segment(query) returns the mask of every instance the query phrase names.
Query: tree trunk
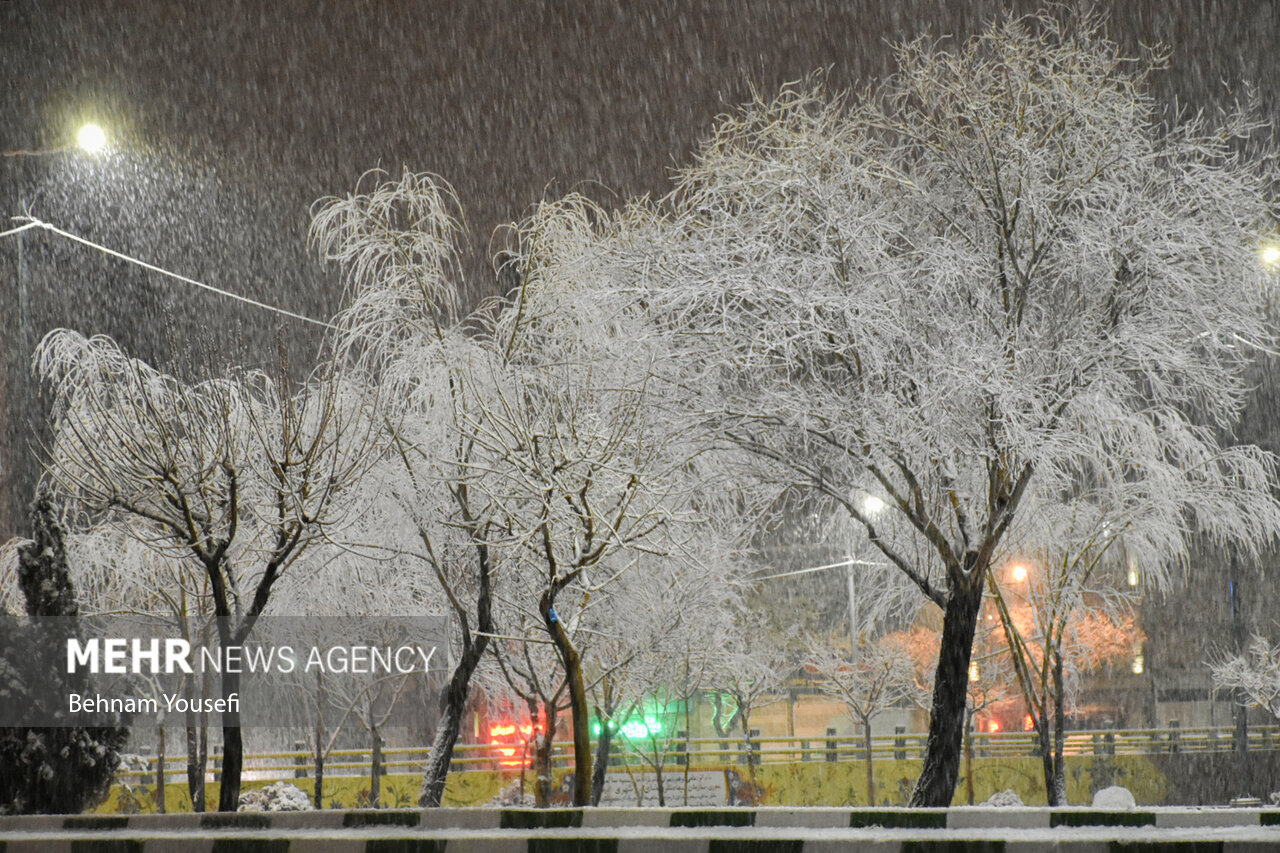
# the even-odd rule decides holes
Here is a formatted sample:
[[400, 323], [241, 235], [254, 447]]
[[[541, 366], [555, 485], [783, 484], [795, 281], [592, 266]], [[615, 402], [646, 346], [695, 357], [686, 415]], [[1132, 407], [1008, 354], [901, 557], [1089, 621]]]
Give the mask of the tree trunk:
[[658, 746], [655, 742], [654, 746], [655, 754], [655, 777], [659, 808], [666, 808], [663, 769], [665, 761], [657, 757]]
[[324, 727], [324, 709], [325, 695], [323, 683], [323, 670], [318, 668], [316, 676], [317, 681], [316, 704], [316, 719], [314, 749], [314, 777], [313, 800], [315, 809], [323, 809], [324, 768], [326, 753], [324, 741], [326, 735]]
[[745, 703], [739, 699], [739, 721], [742, 729], [748, 780], [754, 788], [756, 780], [755, 756], [749, 726], [749, 712]]
[[370, 808], [381, 808], [380, 795], [383, 773], [383, 755], [382, 751], [383, 739], [376, 725], [370, 724], [371, 742], [371, 769]]
[[420, 807], [435, 808], [441, 805], [453, 752], [461, 730], [462, 721], [469, 695], [470, 680], [488, 645], [488, 628], [484, 628], [485, 632], [466, 644], [441, 699], [441, 715], [429, 755], [419, 799]]
[[166, 814], [165, 770], [166, 752], [165, 732], [162, 715], [161, 721], [157, 728], [157, 745], [156, 792], [155, 801], [158, 814]]
[[601, 731], [597, 744], [592, 776], [591, 806], [598, 806], [602, 797], [607, 777], [607, 770], [610, 758], [612, 738], [612, 733], [607, 718], [598, 712], [597, 716], [600, 721]]
[[574, 744], [574, 786], [572, 804], [575, 808], [589, 805], [591, 801], [592, 771], [592, 755], [590, 741], [588, 698], [583, 675], [581, 658], [554, 610], [554, 602], [550, 594], [544, 594], [541, 603], [541, 611], [548, 631], [559, 654], [569, 688]]
[[219, 802], [219, 812], [233, 812], [238, 811], [243, 759], [243, 746], [238, 705], [240, 686], [240, 673], [232, 671], [232, 667], [227, 666], [221, 674], [222, 698], [228, 700], [235, 693], [237, 702], [234, 706], [228, 701], [226, 710], [223, 714], [223, 763]]
[[982, 598], [984, 571], [974, 568], [967, 583], [958, 580], [952, 582], [946, 604], [923, 768], [910, 801], [912, 807], [948, 807], [952, 801], [959, 771], [961, 747], [968, 696], [968, 676], [974, 636]]
[[869, 718], [865, 718], [861, 721], [864, 735], [865, 768], [867, 791], [867, 806], [875, 806], [875, 789], [873, 755], [873, 743], [871, 727]]
[[194, 714], [187, 712], [186, 738], [187, 760], [187, 781], [193, 812], [199, 813], [204, 811], [204, 787], [205, 765], [201, 758], [200, 747], [199, 729], [194, 723]]
[[1048, 806], [1058, 806], [1063, 804], [1056, 799], [1055, 771], [1053, 761], [1053, 739], [1048, 714], [1042, 711], [1035, 721], [1035, 728], [1039, 742], [1039, 753], [1042, 763], [1042, 771], [1045, 787]]
[[316, 810], [324, 808], [324, 782], [325, 756], [322, 748], [318, 744], [315, 756], [314, 768], [315, 774], [315, 782], [313, 792], [313, 799]]
[[1065, 746], [1065, 690], [1063, 674], [1063, 663], [1060, 651], [1057, 647], [1053, 651], [1054, 709], [1053, 783], [1053, 798], [1049, 804], [1061, 806], [1068, 805], [1066, 791], [1064, 756]]
[[[480, 540], [476, 544], [479, 579], [479, 587], [476, 601], [477, 635], [472, 636], [464, 619], [460, 618], [463, 641], [463, 652], [451, 676], [447, 687], [441, 698], [441, 717], [437, 726], [419, 797], [419, 807], [436, 808], [441, 804], [453, 751], [458, 738], [469, 694], [470, 680], [488, 646], [490, 636], [493, 632], [491, 579], [488, 547]], [[465, 516], [470, 518], [464, 492], [460, 492], [458, 499]]]
[[541, 732], [535, 734], [535, 747], [533, 767], [535, 778], [535, 805], [539, 808], [547, 808], [551, 805], [553, 772], [552, 763], [552, 751], [557, 722], [554, 706], [543, 708], [542, 713], [544, 724]]
[[[207, 768], [207, 715], [204, 711], [198, 714], [189, 709], [203, 704], [197, 702], [196, 685], [195, 679], [189, 677], [184, 680], [183, 692], [188, 701], [188, 709], [185, 714], [187, 766], [187, 783], [193, 812], [202, 814], [206, 809], [205, 779]], [[203, 699], [207, 693], [207, 688], [202, 690], [198, 698]], [[202, 685], [207, 685], [207, 676], [202, 678]]]

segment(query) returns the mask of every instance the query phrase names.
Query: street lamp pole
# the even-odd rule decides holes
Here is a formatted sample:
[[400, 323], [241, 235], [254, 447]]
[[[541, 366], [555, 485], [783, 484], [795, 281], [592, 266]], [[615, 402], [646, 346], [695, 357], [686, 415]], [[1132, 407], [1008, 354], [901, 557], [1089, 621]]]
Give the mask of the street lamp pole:
[[[4, 491], [0, 496], [0, 532], [7, 530], [13, 532], [19, 523], [21, 499], [17, 498], [14, 474], [20, 467], [17, 461], [21, 444], [20, 428], [29, 427], [28, 419], [32, 416], [31, 395], [25, 369], [27, 359], [34, 348], [34, 328], [32, 299], [24, 232], [20, 230], [16, 233], [15, 280], [17, 319], [17, 338], [13, 358], [15, 363], [6, 362], [0, 369], [6, 374], [0, 385], [4, 392], [0, 404], [6, 411], [7, 433], [3, 438], [6, 473]], [[16, 195], [20, 212], [29, 216], [28, 177], [26, 162], [27, 158], [59, 155], [75, 149], [91, 155], [104, 151], [108, 145], [105, 131], [98, 124], [88, 123], [79, 127], [74, 144], [48, 149], [0, 151], [0, 158], [15, 160]]]

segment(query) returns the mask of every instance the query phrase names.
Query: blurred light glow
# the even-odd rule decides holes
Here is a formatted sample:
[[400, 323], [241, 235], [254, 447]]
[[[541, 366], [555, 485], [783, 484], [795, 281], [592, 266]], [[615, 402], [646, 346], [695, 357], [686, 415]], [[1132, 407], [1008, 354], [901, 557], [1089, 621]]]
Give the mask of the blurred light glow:
[[1131, 669], [1134, 674], [1138, 675], [1143, 674], [1145, 668], [1144, 655], [1139, 654], [1134, 657]]
[[1025, 583], [1029, 574], [1028, 568], [1024, 565], [1019, 563], [1012, 566], [1009, 573], [1011, 580], [1016, 583]]
[[490, 743], [498, 757], [498, 764], [503, 768], [520, 767], [525, 765], [523, 744], [533, 737], [533, 726], [528, 724], [520, 725], [505, 721], [490, 725]]
[[77, 133], [76, 142], [77, 146], [87, 153], [94, 154], [101, 152], [106, 147], [107, 141], [106, 133], [100, 125], [91, 122], [83, 125]]
[[873, 495], [867, 495], [863, 500], [862, 504], [865, 512], [871, 515], [876, 515], [883, 511], [887, 505], [883, 500]]
[[1260, 251], [1261, 258], [1264, 264], [1271, 266], [1275, 266], [1280, 265], [1280, 245], [1274, 244], [1266, 244]]
[[980, 670], [977, 662], [971, 662], [969, 669], [969, 682], [978, 682], [980, 678]]

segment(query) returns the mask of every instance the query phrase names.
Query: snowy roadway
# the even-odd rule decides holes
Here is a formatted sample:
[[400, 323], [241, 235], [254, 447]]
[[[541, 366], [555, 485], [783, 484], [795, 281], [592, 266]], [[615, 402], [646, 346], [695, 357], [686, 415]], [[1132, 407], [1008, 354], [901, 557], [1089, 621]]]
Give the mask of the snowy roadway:
[[811, 853], [815, 851], [875, 851], [879, 853], [986, 853], [1051, 850], [1109, 853], [1128, 851], [1154, 853], [1220, 853], [1280, 851], [1280, 809], [1162, 808], [1107, 812], [1088, 809], [1009, 808], [899, 809], [632, 809], [544, 810], [457, 809], [108, 816], [32, 816], [0, 819], [0, 853], [308, 853], [315, 850], [348, 853], [516, 853], [554, 851], [573, 853]]
[[393, 833], [384, 828], [316, 830], [129, 831], [103, 832], [0, 832], [0, 848], [9, 853], [321, 853], [520, 853], [550, 850], [601, 853], [647, 853], [667, 850], [673, 853], [847, 853], [857, 851], [929, 853], [986, 853], [1054, 850], [1075, 853], [1110, 853], [1114, 851], [1258, 853], [1280, 851], [1280, 828], [1254, 826], [1182, 828], [1086, 827], [1049, 829], [1009, 829], [932, 830], [738, 827], [674, 828], [633, 826], [608, 829], [546, 830], [401, 830]]

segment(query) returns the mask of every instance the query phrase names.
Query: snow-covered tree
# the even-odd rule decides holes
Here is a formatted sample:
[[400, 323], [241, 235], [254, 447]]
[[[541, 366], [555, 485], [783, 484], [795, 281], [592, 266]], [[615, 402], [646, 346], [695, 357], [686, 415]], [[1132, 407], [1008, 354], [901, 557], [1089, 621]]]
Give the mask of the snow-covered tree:
[[1129, 506], [1108, 507], [1094, 501], [1088, 492], [1069, 500], [1064, 497], [1026, 514], [1006, 542], [1006, 557], [989, 571], [989, 586], [1016, 681], [1039, 739], [1048, 805], [1066, 805], [1065, 748], [1065, 715], [1082, 674], [1093, 671], [1140, 648], [1144, 638], [1135, 625], [1133, 592], [1125, 573], [1130, 562], [1149, 566], [1148, 576], [1156, 580], [1168, 575], [1159, 562], [1179, 557], [1167, 547], [1176, 535], [1159, 523], [1160, 513], [1148, 524], [1143, 511], [1150, 505], [1142, 488], [1126, 494], [1123, 488], [1111, 490], [1109, 497], [1127, 496]]
[[871, 722], [875, 716], [913, 695], [915, 688], [915, 667], [900, 633], [873, 640], [862, 638], [851, 654], [815, 643], [814, 651], [806, 662], [806, 667], [816, 677], [818, 686], [825, 694], [843, 704], [850, 718], [862, 731], [868, 801], [868, 805], [875, 805], [873, 746]]
[[384, 482], [391, 502], [372, 508], [385, 518], [387, 530], [409, 530], [416, 542], [401, 549], [416, 557], [416, 565], [405, 569], [425, 577], [446, 603], [455, 647], [447, 657], [454, 663], [444, 692], [420, 796], [421, 806], [439, 806], [473, 678], [494, 633], [493, 598], [497, 569], [489, 540], [494, 521], [483, 498], [475, 496], [471, 483], [474, 446], [461, 426], [482, 390], [473, 386], [473, 377], [493, 354], [457, 317], [458, 294], [462, 286], [456, 253], [461, 213], [452, 190], [431, 176], [405, 173], [399, 181], [380, 181], [383, 173], [373, 172], [374, 185], [369, 192], [322, 200], [313, 215], [312, 240], [323, 258], [340, 264], [346, 273], [352, 301], [339, 317], [338, 351], [343, 359], [358, 366], [380, 387], [389, 451], [373, 474]]
[[590, 245], [599, 211], [577, 197], [540, 207], [513, 232], [515, 246], [500, 259], [503, 276], [516, 282], [509, 293], [460, 320], [455, 317], [457, 204], [449, 190], [429, 176], [407, 174], [357, 195], [325, 202], [314, 218], [314, 236], [324, 256], [346, 265], [352, 285], [352, 304], [344, 313], [341, 352], [379, 383], [391, 440], [391, 490], [421, 540], [417, 550], [446, 597], [459, 631], [461, 646], [420, 798], [425, 806], [438, 804], [470, 680], [495, 633], [495, 598], [500, 581], [510, 624], [502, 626], [502, 635], [549, 641], [560, 661], [553, 666], [525, 648], [506, 659], [514, 668], [525, 662], [521, 692], [553, 725], [561, 686], [552, 673], [558, 666], [574, 720], [577, 804], [588, 803], [591, 780], [589, 708], [577, 626], [593, 596], [598, 599], [634, 568], [639, 553], [680, 555], [693, 520], [709, 513], [693, 504], [701, 446], [669, 416], [651, 387], [655, 357], [644, 336], [618, 333], [629, 317], [592, 314], [593, 302], [581, 299], [586, 272], [577, 262], [582, 248]]
[[1280, 722], [1280, 645], [1274, 645], [1262, 636], [1255, 636], [1244, 654], [1229, 657], [1210, 664], [1215, 689], [1235, 691], [1267, 710], [1276, 720]]
[[127, 728], [111, 725], [81, 726], [66, 725], [66, 693], [91, 689], [84, 672], [64, 674], [63, 638], [79, 634], [80, 612], [67, 561], [64, 529], [55, 503], [45, 494], [39, 495], [32, 509], [33, 538], [16, 543], [16, 574], [28, 623], [20, 626], [14, 613], [0, 609], [0, 702], [7, 709], [49, 721], [49, 728], [26, 725], [0, 728], [0, 813], [77, 813], [105, 797], [116, 772], [119, 754], [130, 736]]
[[[127, 624], [145, 636], [151, 631], [186, 640], [195, 654], [213, 646], [213, 606], [204, 569], [192, 559], [174, 559], [173, 553], [159, 550], [132, 535], [127, 526], [108, 518], [69, 535], [66, 548], [80, 594], [85, 622], [102, 626]], [[205, 780], [208, 756], [208, 714], [186, 710], [183, 720], [187, 758], [186, 774], [191, 805], [195, 812], [205, 812]], [[177, 675], [178, 682], [165, 685], [167, 690], [182, 693], [187, 700], [203, 700], [212, 688], [205, 672]], [[164, 711], [157, 721], [157, 808], [163, 801], [159, 780], [164, 776]], [[147, 679], [155, 694], [160, 692], [158, 678]], [[99, 631], [100, 637], [117, 634]]]
[[[897, 48], [898, 74], [859, 97], [828, 97], [816, 87], [788, 86], [774, 101], [757, 100], [722, 120], [657, 214], [636, 217], [626, 235], [603, 234], [601, 299], [617, 303], [625, 292], [686, 355], [668, 363], [695, 409], [717, 423], [722, 435], [844, 507], [875, 548], [944, 613], [926, 758], [911, 801], [916, 806], [949, 805], [957, 778], [972, 641], [989, 571], [1011, 526], [1032, 507], [1079, 488], [1144, 488], [1151, 498], [1145, 522], [1173, 532], [1169, 547], [1180, 554], [1189, 528], [1254, 549], [1280, 527], [1269, 454], [1222, 440], [1242, 407], [1244, 367], [1270, 336], [1261, 319], [1266, 285], [1256, 251], [1273, 223], [1268, 164], [1248, 140], [1256, 125], [1243, 112], [1213, 118], [1164, 114], [1148, 93], [1146, 76], [1161, 58], [1128, 59], [1089, 18], [1000, 21], [962, 45], [924, 39]], [[882, 518], [866, 512], [862, 501], [872, 493], [888, 504]]]
[[[40, 343], [33, 362], [54, 395], [54, 437], [46, 467], [49, 480], [58, 494], [92, 521], [124, 524], [133, 536], [180, 559], [198, 562], [208, 582], [218, 643], [224, 649], [243, 645], [268, 604], [274, 585], [311, 544], [321, 540], [344, 519], [340, 495], [370, 466], [370, 428], [360, 388], [322, 371], [295, 390], [289, 382], [251, 371], [189, 384], [126, 355], [111, 339], [56, 329]], [[243, 750], [238, 710], [222, 716], [224, 755], [219, 810], [234, 811], [238, 805]], [[223, 698], [240, 692], [240, 672], [225, 666], [219, 677]]]

